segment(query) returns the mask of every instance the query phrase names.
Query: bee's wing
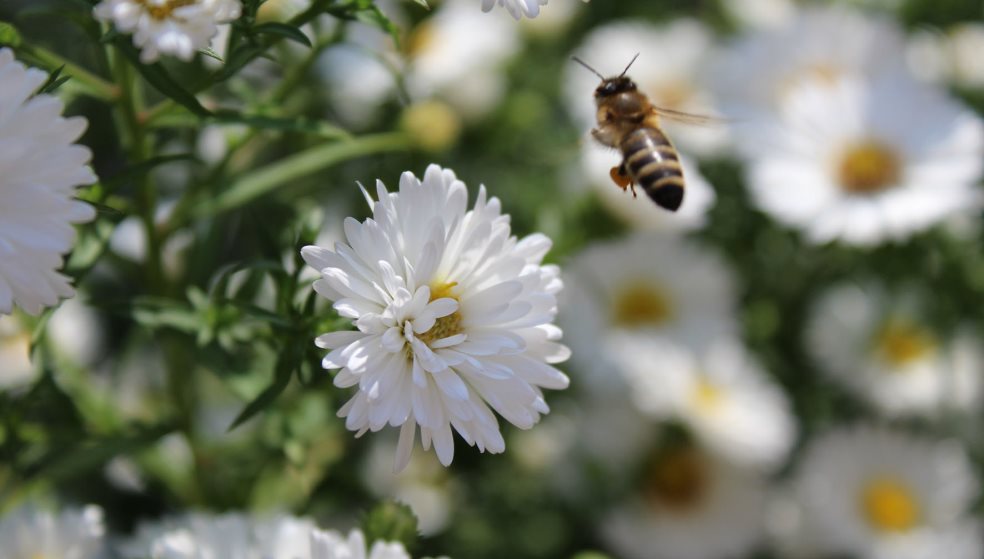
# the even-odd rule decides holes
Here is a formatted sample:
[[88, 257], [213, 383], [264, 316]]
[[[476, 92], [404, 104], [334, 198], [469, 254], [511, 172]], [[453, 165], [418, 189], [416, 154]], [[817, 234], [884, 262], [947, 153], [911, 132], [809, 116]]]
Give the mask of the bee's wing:
[[666, 108], [653, 105], [653, 112], [659, 116], [670, 120], [689, 124], [704, 125], [720, 125], [729, 123], [731, 120], [726, 118], [717, 116], [691, 113]]

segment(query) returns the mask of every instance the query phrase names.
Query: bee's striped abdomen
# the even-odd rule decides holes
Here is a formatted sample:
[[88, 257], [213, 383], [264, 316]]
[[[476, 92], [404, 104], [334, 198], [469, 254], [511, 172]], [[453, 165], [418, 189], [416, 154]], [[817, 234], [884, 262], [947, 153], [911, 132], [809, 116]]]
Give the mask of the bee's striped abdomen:
[[676, 150], [659, 128], [646, 127], [635, 130], [623, 139], [620, 146], [623, 156], [623, 165], [635, 183], [641, 186], [650, 198], [660, 206], [672, 211], [677, 210], [682, 203], [685, 183], [682, 168]]

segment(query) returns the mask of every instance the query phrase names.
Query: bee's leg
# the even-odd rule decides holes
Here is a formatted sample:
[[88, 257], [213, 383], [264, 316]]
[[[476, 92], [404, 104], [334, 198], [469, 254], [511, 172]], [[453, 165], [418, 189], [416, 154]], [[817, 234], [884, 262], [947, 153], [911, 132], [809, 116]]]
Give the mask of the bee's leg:
[[633, 180], [625, 168], [624, 163], [616, 167], [612, 167], [610, 171], [610, 176], [615, 184], [624, 191], [625, 190], [631, 187], [633, 197], [637, 197]]

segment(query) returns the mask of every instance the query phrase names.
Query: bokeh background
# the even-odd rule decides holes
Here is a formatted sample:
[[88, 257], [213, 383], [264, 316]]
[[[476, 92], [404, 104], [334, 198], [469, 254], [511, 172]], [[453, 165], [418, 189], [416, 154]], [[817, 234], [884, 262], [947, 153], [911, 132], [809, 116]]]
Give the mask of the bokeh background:
[[[101, 505], [113, 532], [126, 535], [142, 522], [191, 510], [293, 513], [347, 528], [388, 498], [410, 504], [423, 535], [409, 543], [414, 554], [471, 558], [662, 557], [680, 559], [819, 557], [982, 557], [984, 442], [980, 434], [984, 351], [984, 235], [980, 188], [984, 149], [984, 8], [978, 0], [872, 0], [800, 2], [789, 0], [550, 0], [537, 18], [516, 22], [501, 8], [484, 14], [475, 0], [415, 2], [340, 2], [301, 28], [312, 46], [285, 39], [196, 95], [203, 105], [267, 118], [198, 119], [146, 82], [154, 163], [136, 170], [109, 106], [73, 79], [58, 89], [69, 114], [85, 115], [99, 183], [83, 195], [100, 205], [99, 219], [84, 226], [68, 267], [80, 294], [40, 317], [0, 316], [0, 514], [26, 502]], [[369, 213], [356, 183], [396, 185], [401, 172], [421, 173], [432, 162], [454, 170], [475, 194], [480, 183], [501, 200], [517, 235], [543, 231], [555, 241], [547, 260], [561, 265], [566, 286], [558, 321], [573, 352], [570, 389], [547, 396], [553, 411], [530, 432], [505, 426], [507, 452], [488, 456], [461, 444], [449, 469], [419, 448], [405, 473], [391, 473], [396, 430], [354, 438], [334, 412], [349, 396], [333, 386], [312, 338], [347, 325], [312, 296], [297, 248], [342, 239], [342, 219]], [[686, 159], [687, 199], [676, 216], [618, 190], [607, 176], [620, 157], [591, 144], [593, 75], [569, 60], [576, 53], [606, 75], [619, 73], [636, 52], [641, 55], [628, 74], [662, 106], [719, 117], [706, 124], [667, 123], [665, 129]], [[87, 1], [4, 0], [0, 20], [16, 25], [27, 61], [53, 71], [57, 55], [110, 81]], [[215, 54], [163, 65], [189, 91], [234, 58], [215, 42]], [[161, 240], [150, 244], [124, 202], [137, 198], [141, 181], [154, 181]], [[257, 20], [289, 22], [308, 7], [304, 1], [267, 0]]]

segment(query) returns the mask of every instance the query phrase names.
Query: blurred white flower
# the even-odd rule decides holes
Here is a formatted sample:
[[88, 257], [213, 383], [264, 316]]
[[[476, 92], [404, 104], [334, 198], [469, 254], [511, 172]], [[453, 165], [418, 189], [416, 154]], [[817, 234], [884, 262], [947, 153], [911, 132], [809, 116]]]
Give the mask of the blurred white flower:
[[[882, 73], [897, 73], [905, 70], [903, 34], [895, 21], [851, 9], [842, 5], [830, 5], [823, 8], [804, 9], [778, 27], [748, 33], [727, 48], [721, 50], [722, 55], [712, 65], [710, 73], [713, 89], [725, 107], [725, 113], [742, 123], [753, 122], [763, 117], [759, 111], [772, 112], [781, 104], [786, 95], [804, 81], [834, 84], [844, 77], [872, 77]], [[761, 145], [740, 142], [754, 150], [765, 149]], [[829, 113], [828, 120], [836, 120], [836, 113]]]
[[415, 27], [408, 43], [409, 53], [406, 74], [407, 86], [412, 97], [418, 100], [436, 95], [447, 101], [466, 118], [475, 119], [487, 114], [501, 99], [506, 91], [507, 82], [503, 73], [503, 66], [519, 50], [521, 43], [518, 27], [503, 14], [483, 15], [470, 0], [447, 0], [434, 14]]
[[0, 538], [4, 559], [37, 559], [41, 558], [90, 559], [100, 559], [105, 557], [103, 514], [100, 508], [91, 505], [80, 509], [70, 509], [59, 512], [43, 511], [26, 506], [15, 509], [0, 519]]
[[947, 82], [960, 86], [971, 88], [984, 88], [984, 59], [979, 55], [984, 49], [984, 24], [977, 22], [966, 22], [953, 26], [944, 33], [931, 29], [917, 30], [911, 37], [907, 46], [906, 55], [911, 71], [920, 78], [933, 82]]
[[528, 19], [521, 22], [524, 32], [539, 37], [555, 37], [569, 29], [571, 24], [581, 11], [586, 2], [582, 0], [554, 0], [548, 8], [544, 9], [535, 20]]
[[311, 532], [311, 550], [310, 559], [412, 559], [401, 543], [376, 541], [368, 551], [364, 535], [358, 530], [353, 530], [345, 537], [335, 531], [324, 531], [316, 529]]
[[597, 243], [582, 251], [568, 266], [560, 318], [574, 351], [574, 359], [583, 375], [582, 381], [590, 382], [597, 390], [610, 390], [620, 382], [619, 366], [613, 358], [618, 350], [613, 346], [621, 333], [641, 333], [685, 345], [709, 342], [722, 335], [736, 334], [735, 301], [732, 275], [728, 267], [715, 253], [684, 239], [647, 233], [612, 242]]
[[285, 516], [255, 517], [234, 513], [215, 515], [200, 513], [193, 513], [140, 525], [135, 536], [121, 547], [122, 557], [139, 559], [312, 559], [312, 532], [316, 528], [310, 520]]
[[826, 557], [841, 554], [867, 559], [978, 559], [984, 554], [979, 525], [965, 514], [976, 500], [979, 487], [972, 466], [956, 441], [938, 441], [910, 436], [878, 428], [860, 427], [833, 431], [814, 441], [803, 457], [801, 470], [797, 478], [798, 496]]
[[765, 502], [765, 483], [758, 475], [743, 471], [695, 448], [687, 446], [677, 446], [660, 451], [648, 467], [638, 496], [610, 515], [603, 523], [602, 528], [605, 538], [622, 559], [734, 559], [743, 557], [753, 550], [763, 534], [763, 518]]
[[91, 157], [90, 149], [73, 143], [81, 136], [88, 123], [83, 117], [62, 118], [62, 101], [50, 94], [31, 95], [48, 79], [43, 71], [26, 67], [15, 60], [11, 49], [2, 48], [0, 52], [0, 170], [0, 253], [0, 314], [10, 314], [15, 304], [30, 314], [38, 314], [42, 309], [74, 294], [68, 278], [56, 271], [62, 266], [63, 255], [72, 248], [77, 234], [72, 224], [90, 221], [96, 215], [92, 207], [71, 197], [75, 187], [92, 183], [97, 179], [87, 164]]
[[909, 414], [936, 415], [951, 409], [975, 409], [980, 407], [982, 398], [980, 374], [984, 366], [984, 357], [978, 336], [966, 330], [960, 331], [950, 340], [941, 339], [926, 322], [917, 299], [910, 295], [891, 295], [874, 285], [864, 289], [851, 285], [841, 285], [833, 288], [819, 299], [807, 327], [808, 348], [818, 365], [834, 379], [859, 396], [868, 400], [884, 413], [891, 415]]
[[981, 119], [937, 91], [902, 76], [881, 78], [870, 81], [849, 79], [804, 83], [788, 96], [778, 119], [764, 124], [744, 142], [758, 148], [749, 154], [748, 181], [755, 203], [781, 223], [803, 230], [808, 240], [817, 244], [836, 240], [861, 247], [901, 240], [953, 216], [979, 209], [981, 197], [976, 185], [984, 168], [984, 129]]
[[567, 376], [548, 364], [566, 360], [570, 351], [558, 342], [562, 331], [551, 323], [557, 311], [556, 294], [562, 287], [557, 266], [540, 265], [552, 242], [540, 233], [518, 240], [510, 234], [509, 217], [501, 214], [500, 202], [481, 187], [473, 210], [466, 211], [467, 187], [451, 172], [432, 164], [421, 181], [409, 172], [402, 175], [398, 193], [388, 193], [382, 182], [377, 182], [377, 201], [372, 202], [373, 218], [361, 223], [349, 217], [344, 225], [348, 244], [337, 243], [334, 250], [309, 245], [301, 251], [305, 261], [323, 275], [313, 286], [344, 317], [351, 318], [359, 330], [334, 332], [318, 337], [317, 345], [331, 350], [322, 363], [327, 369], [341, 369], [333, 381], [339, 388], [358, 387], [358, 392], [339, 411], [349, 429], [361, 433], [402, 425], [396, 460], [398, 471], [408, 464], [419, 424], [425, 449], [432, 443], [442, 464], [449, 465], [454, 453], [452, 426], [468, 444], [497, 454], [505, 449], [494, 410], [519, 428], [530, 429], [548, 409], [540, 388], [566, 389]]
[[[703, 85], [701, 73], [715, 49], [713, 34], [699, 20], [679, 19], [660, 26], [635, 21], [613, 22], [593, 29], [574, 53], [604, 76], [617, 75], [638, 55], [627, 74], [655, 105], [675, 110], [705, 115], [718, 114], [715, 101]], [[563, 89], [568, 109], [577, 124], [586, 130], [596, 124], [596, 110], [593, 94], [599, 83], [598, 77], [572, 60], [565, 68]], [[719, 152], [727, 145], [728, 129], [723, 123], [708, 125], [685, 124], [664, 119], [661, 125], [682, 151], [699, 155], [711, 155]]]
[[490, 11], [496, 5], [503, 6], [517, 21], [523, 16], [533, 18], [540, 14], [540, 6], [548, 4], [548, 0], [482, 0], [482, 10], [486, 12]]
[[240, 0], [102, 0], [93, 10], [95, 17], [100, 20], [112, 23], [119, 32], [133, 34], [133, 44], [141, 49], [140, 58], [143, 63], [156, 62], [162, 54], [174, 56], [185, 61], [191, 60], [197, 51], [209, 46], [211, 40], [218, 32], [218, 24], [232, 21], [239, 18], [242, 6]]
[[759, 467], [769, 469], [782, 465], [795, 441], [797, 429], [786, 394], [771, 379], [751, 355], [738, 342], [718, 340], [702, 351], [693, 351], [677, 344], [646, 336], [621, 336], [613, 352], [629, 379], [632, 397], [641, 410], [656, 417], [681, 421], [690, 428], [706, 448], [743, 467]]
[[76, 299], [64, 301], [50, 317], [46, 328], [48, 337], [52, 344], [54, 351], [77, 365], [89, 366], [94, 364], [102, 355], [105, 348], [105, 327], [103, 316], [93, 307]]
[[607, 209], [626, 223], [640, 230], [689, 231], [700, 229], [706, 224], [707, 214], [716, 200], [716, 193], [689, 158], [680, 153], [680, 161], [683, 166], [686, 184], [683, 202], [677, 211], [669, 212], [655, 204], [640, 190], [638, 198], [617, 187], [610, 177], [610, 168], [620, 165], [622, 158], [620, 153], [589, 140], [583, 143], [581, 160], [583, 171], [573, 180], [588, 181], [591, 186]]
[[30, 352], [31, 334], [18, 317], [0, 315], [0, 390], [9, 389], [24, 386], [32, 382], [36, 378], [36, 373], [30, 359]]

